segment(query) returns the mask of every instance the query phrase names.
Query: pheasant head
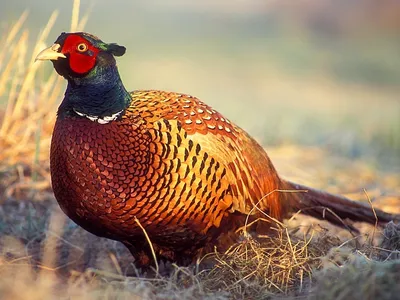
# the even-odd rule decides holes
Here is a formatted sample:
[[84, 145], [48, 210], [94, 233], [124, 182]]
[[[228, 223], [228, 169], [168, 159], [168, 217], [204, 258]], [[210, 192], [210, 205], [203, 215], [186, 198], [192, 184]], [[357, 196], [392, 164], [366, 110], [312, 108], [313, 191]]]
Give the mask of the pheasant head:
[[110, 65], [114, 65], [116, 64], [114, 56], [122, 56], [125, 52], [126, 48], [113, 43], [109, 44], [105, 43], [98, 38], [90, 34], [82, 32], [77, 33], [62, 33], [51, 47], [45, 49], [37, 55], [36, 60], [52, 60], [53, 63], [56, 70], [59, 74], [67, 79], [78, 77], [92, 76], [96, 74], [96, 69]]
[[59, 115], [74, 113], [88, 118], [92, 120], [107, 120], [113, 116], [121, 112], [128, 106], [131, 99], [129, 94], [124, 87], [117, 69], [115, 56], [122, 56], [125, 52], [125, 47], [112, 43], [106, 43], [94, 36], [90, 34], [82, 32], [76, 33], [62, 33], [51, 47], [45, 49], [37, 55], [36, 60], [51, 60], [57, 73], [65, 78], [68, 82], [68, 86], [63, 103], [60, 107], [59, 111]]

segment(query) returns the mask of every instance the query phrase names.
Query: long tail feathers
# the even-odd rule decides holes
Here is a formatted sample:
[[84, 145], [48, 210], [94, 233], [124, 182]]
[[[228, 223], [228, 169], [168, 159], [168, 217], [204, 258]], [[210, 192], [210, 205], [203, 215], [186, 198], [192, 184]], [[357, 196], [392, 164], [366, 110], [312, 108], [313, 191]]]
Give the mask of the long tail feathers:
[[352, 226], [344, 222], [347, 219], [358, 222], [364, 222], [382, 225], [394, 220], [400, 221], [400, 215], [387, 213], [381, 210], [372, 208], [369, 204], [350, 200], [340, 195], [335, 195], [298, 184], [287, 181], [283, 181], [288, 190], [299, 190], [293, 198], [292, 192], [290, 197], [291, 207], [299, 210], [303, 214], [309, 215], [320, 219], [324, 219], [336, 225], [343, 227], [348, 227], [353, 228]]

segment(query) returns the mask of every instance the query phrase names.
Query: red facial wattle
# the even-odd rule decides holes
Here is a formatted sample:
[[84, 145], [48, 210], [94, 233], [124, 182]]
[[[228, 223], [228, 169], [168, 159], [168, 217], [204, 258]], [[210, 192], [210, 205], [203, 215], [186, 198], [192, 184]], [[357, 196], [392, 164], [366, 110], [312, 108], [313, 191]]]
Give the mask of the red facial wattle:
[[[79, 74], [83, 74], [88, 72], [95, 66], [97, 54], [100, 51], [85, 39], [78, 35], [69, 35], [65, 40], [61, 52], [64, 54], [69, 54], [69, 65], [72, 71]], [[82, 52], [77, 49], [80, 44], [84, 44], [87, 46], [87, 50]]]

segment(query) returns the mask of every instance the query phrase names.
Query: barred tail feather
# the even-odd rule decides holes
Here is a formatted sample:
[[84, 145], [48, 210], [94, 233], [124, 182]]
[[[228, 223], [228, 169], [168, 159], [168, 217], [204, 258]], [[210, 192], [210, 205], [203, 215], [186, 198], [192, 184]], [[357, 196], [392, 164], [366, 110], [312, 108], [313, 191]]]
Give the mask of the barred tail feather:
[[295, 183], [287, 181], [283, 181], [286, 190], [299, 190], [298, 193], [289, 193], [291, 207], [298, 210], [303, 214], [326, 220], [336, 225], [343, 227], [347, 227], [348, 225], [342, 221], [349, 219], [358, 222], [364, 222], [372, 224], [385, 224], [393, 220], [400, 221], [400, 215], [387, 213], [381, 210], [372, 208], [369, 204], [355, 201], [353, 201], [343, 196], [332, 194]]

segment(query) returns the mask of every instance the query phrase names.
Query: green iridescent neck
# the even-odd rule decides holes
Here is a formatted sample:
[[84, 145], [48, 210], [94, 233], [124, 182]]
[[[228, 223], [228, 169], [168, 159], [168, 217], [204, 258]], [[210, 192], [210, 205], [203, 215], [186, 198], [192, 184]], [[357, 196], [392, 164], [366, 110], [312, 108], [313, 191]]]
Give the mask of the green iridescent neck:
[[59, 109], [59, 115], [72, 114], [76, 112], [89, 116], [95, 116], [100, 118], [110, 116], [122, 111], [130, 105], [131, 98], [124, 86], [121, 79], [117, 68], [115, 64], [97, 64], [85, 77], [68, 78], [68, 84], [64, 99]]

